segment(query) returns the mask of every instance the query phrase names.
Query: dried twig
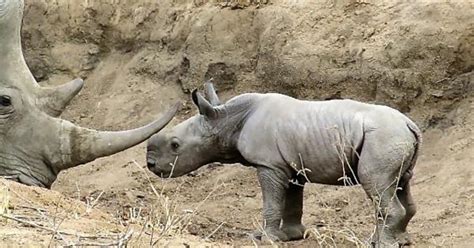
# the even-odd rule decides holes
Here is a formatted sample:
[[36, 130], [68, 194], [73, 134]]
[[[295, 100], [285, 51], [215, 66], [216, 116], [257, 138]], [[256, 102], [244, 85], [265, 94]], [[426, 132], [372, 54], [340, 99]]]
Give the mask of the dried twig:
[[75, 246], [90, 247], [110, 247], [114, 246], [119, 247], [126, 247], [133, 234], [133, 230], [131, 229], [126, 232], [126, 233], [119, 237], [119, 239], [113, 242], [109, 243], [90, 243], [92, 242], [87, 243], [83, 243], [75, 244]]
[[[85, 235], [63, 231], [57, 230], [57, 228], [53, 229], [53, 228], [46, 227], [38, 223], [18, 218], [14, 216], [5, 214], [0, 214], [1, 217], [18, 222], [19, 223], [51, 232], [54, 234], [60, 234], [74, 236], [78, 237], [81, 239], [94, 239], [96, 240], [105, 238], [110, 239], [118, 235]], [[102, 246], [109, 247], [111, 246], [124, 247], [132, 237], [133, 231], [131, 228], [126, 233], [122, 235], [115, 241], [111, 243], [93, 243], [89, 242], [87, 243], [83, 243], [73, 244], [73, 246]]]
[[219, 226], [206, 237], [205, 240], [209, 240], [210, 238], [211, 237], [225, 224], [227, 223], [223, 222], [219, 225]]
[[414, 185], [417, 185], [423, 183], [432, 179], [436, 177], [437, 176], [433, 175], [431, 176], [430, 176], [426, 178], [422, 179], [418, 181], [416, 181], [412, 184]]
[[31, 221], [18, 218], [18, 217], [7, 214], [0, 214], [0, 217], [15, 221], [22, 224], [32, 227], [38, 228], [47, 231], [60, 234], [74, 236], [84, 239], [96, 239], [111, 238], [116, 236], [115, 234], [103, 235], [88, 235], [75, 233], [66, 231], [56, 230], [52, 228], [48, 227], [45, 226], [39, 223]]

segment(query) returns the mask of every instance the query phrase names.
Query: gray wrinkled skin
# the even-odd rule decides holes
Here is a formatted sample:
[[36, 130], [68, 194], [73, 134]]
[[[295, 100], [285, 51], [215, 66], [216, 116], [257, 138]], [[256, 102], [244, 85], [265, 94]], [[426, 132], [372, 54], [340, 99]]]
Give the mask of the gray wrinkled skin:
[[58, 87], [48, 88], [40, 87], [35, 80], [25, 62], [21, 48], [20, 28], [23, 11], [23, 0], [0, 0], [0, 177], [11, 179], [24, 184], [50, 188], [59, 172], [65, 169], [122, 151], [144, 141], [167, 125], [176, 113], [178, 105], [174, 106], [160, 118], [146, 126], [132, 130], [117, 132], [101, 132], [79, 127], [67, 121], [55, 118], [60, 114], [71, 99], [79, 92], [83, 85], [83, 81], [79, 79]]
[[[156, 134], [149, 140], [147, 158], [149, 170], [162, 177], [175, 177], [183, 175], [211, 162], [234, 163], [238, 162], [256, 168], [263, 195], [263, 214], [266, 235], [274, 240], [286, 241], [303, 238], [305, 228], [302, 224], [303, 192], [304, 184], [308, 182], [334, 185], [361, 184], [368, 196], [380, 206], [377, 211], [379, 218], [376, 235], [372, 239], [377, 246], [391, 247], [410, 243], [406, 229], [408, 223], [415, 213], [416, 209], [410, 191], [410, 180], [421, 141], [421, 132], [411, 120], [396, 110], [388, 107], [349, 100], [314, 101], [303, 101], [279, 94], [245, 94], [235, 97], [222, 105], [218, 105], [218, 98], [209, 82], [206, 86], [208, 101], [197, 92], [193, 92], [193, 99], [200, 113], [174, 127], [171, 131]], [[262, 234], [256, 233], [255, 237], [260, 238]]]

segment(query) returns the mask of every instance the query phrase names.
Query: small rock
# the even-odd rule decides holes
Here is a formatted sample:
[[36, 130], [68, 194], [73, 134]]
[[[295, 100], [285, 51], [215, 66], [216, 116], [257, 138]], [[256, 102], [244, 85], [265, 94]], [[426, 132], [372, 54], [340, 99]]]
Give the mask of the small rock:
[[375, 31], [375, 28], [371, 27], [372, 28], [367, 29], [365, 33], [364, 34], [365, 37], [363, 38], [367, 38], [365, 39], [369, 38], [374, 35]]
[[316, 223], [316, 227], [322, 227], [326, 225], [325, 221], [324, 220], [320, 220], [320, 221]]
[[100, 47], [96, 45], [94, 45], [88, 50], [88, 54], [92, 55], [96, 55], [100, 53]]
[[444, 92], [441, 90], [432, 90], [430, 94], [431, 95], [437, 97], [442, 97], [444, 96]]

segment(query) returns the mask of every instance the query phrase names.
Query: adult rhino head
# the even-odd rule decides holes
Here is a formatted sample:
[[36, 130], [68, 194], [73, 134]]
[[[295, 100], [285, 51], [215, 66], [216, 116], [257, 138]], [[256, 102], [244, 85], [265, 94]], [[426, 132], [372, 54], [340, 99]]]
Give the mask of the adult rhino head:
[[249, 109], [246, 104], [239, 104], [245, 102], [245, 98], [241, 98], [222, 105], [212, 84], [208, 81], [205, 85], [205, 97], [195, 90], [192, 93], [192, 100], [199, 110], [199, 113], [179, 124], [172, 129], [166, 132], [161, 132], [151, 137], [148, 142], [147, 153], [147, 163], [150, 170], [157, 175], [163, 177], [178, 177], [195, 170], [202, 166], [212, 162], [241, 162], [241, 157], [233, 141], [237, 140], [236, 135], [238, 135], [239, 126], [244, 122]]
[[21, 41], [21, 35], [20, 35], [24, 4], [23, 0], [0, 0], [0, 82], [2, 86], [16, 87], [26, 94], [30, 96], [28, 100], [30, 100], [42, 110], [48, 114], [56, 117], [60, 115], [67, 105], [72, 99], [83, 88], [83, 81], [79, 79], [74, 80], [66, 84], [54, 87], [41, 87], [34, 78], [25, 61], [22, 50]]
[[34, 185], [49, 188], [55, 180], [59, 172], [68, 168], [119, 152], [142, 142], [161, 129], [170, 122], [176, 113], [178, 104], [173, 107], [160, 118], [148, 125], [137, 129], [119, 132], [101, 132], [79, 127], [67, 121], [54, 117], [59, 115], [67, 104], [79, 91], [83, 85], [83, 80], [74, 80], [64, 85], [54, 88], [39, 87], [26, 64], [22, 53], [20, 31], [23, 8], [23, 0], [0, 0], [0, 176], [12, 179], [28, 185]]
[[34, 185], [49, 188], [55, 180], [59, 172], [65, 169], [89, 162], [100, 157], [111, 155], [141, 143], [169, 123], [176, 113], [178, 104], [173, 107], [160, 118], [146, 126], [132, 130], [117, 132], [102, 132], [84, 128], [75, 125], [65, 120], [55, 118], [41, 111], [28, 100], [28, 96], [22, 93], [20, 89], [13, 87], [2, 87], [0, 89], [0, 176], [15, 180], [28, 185]]

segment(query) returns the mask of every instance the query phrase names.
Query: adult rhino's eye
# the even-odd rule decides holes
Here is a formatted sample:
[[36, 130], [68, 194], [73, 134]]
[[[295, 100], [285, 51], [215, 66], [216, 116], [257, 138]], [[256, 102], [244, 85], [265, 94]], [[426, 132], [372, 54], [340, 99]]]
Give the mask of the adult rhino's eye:
[[6, 107], [11, 106], [11, 98], [8, 96], [3, 95], [1, 96], [0, 97], [0, 106], [2, 106]]

